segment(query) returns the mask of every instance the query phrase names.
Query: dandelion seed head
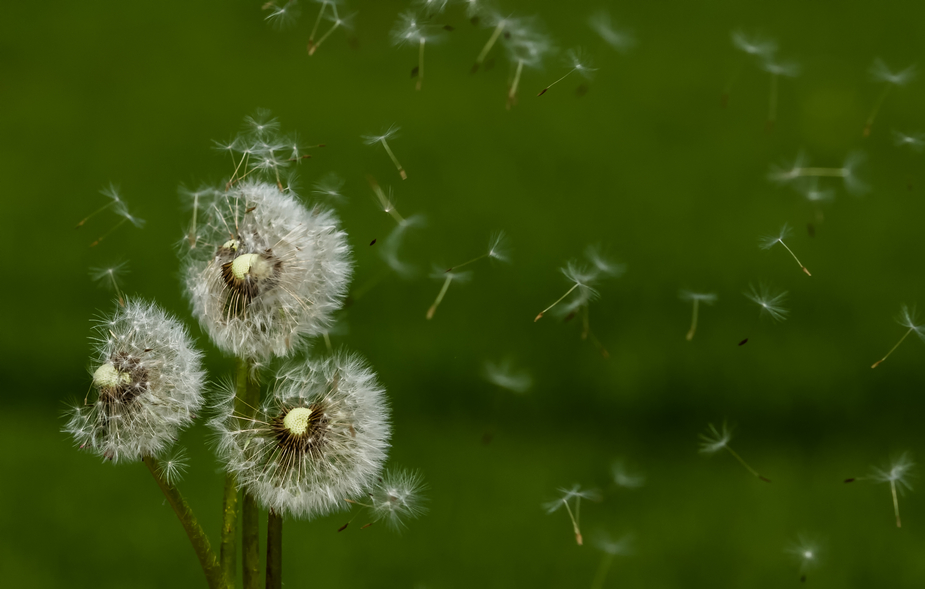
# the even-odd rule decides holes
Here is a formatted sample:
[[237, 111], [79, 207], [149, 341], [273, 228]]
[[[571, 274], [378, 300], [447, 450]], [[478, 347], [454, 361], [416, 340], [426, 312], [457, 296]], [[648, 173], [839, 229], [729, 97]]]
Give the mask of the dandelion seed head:
[[504, 231], [495, 231], [490, 237], [487, 255], [490, 259], [497, 260], [501, 262], [510, 263], [511, 259], [511, 252], [509, 240]]
[[346, 499], [364, 494], [374, 487], [386, 457], [390, 437], [389, 414], [384, 392], [372, 371], [356, 356], [340, 353], [327, 358], [305, 362], [282, 370], [276, 376], [266, 400], [253, 419], [243, 419], [234, 412], [234, 394], [227, 390], [211, 424], [218, 434], [218, 454], [228, 470], [236, 475], [239, 483], [265, 507], [286, 515], [307, 519], [346, 508]]
[[600, 500], [600, 492], [594, 489], [583, 490], [578, 483], [569, 488], [558, 488], [559, 497], [543, 504], [544, 508], [548, 514], [553, 513], [563, 507], [568, 502], [574, 499], [585, 499], [595, 501]]
[[907, 134], [893, 129], [892, 134], [894, 145], [899, 146], [905, 146], [917, 152], [921, 152], [925, 146], [925, 133], [917, 132], [912, 132]]
[[96, 401], [71, 408], [64, 431], [72, 435], [77, 446], [114, 462], [133, 461], [146, 456], [158, 456], [170, 447], [181, 429], [189, 425], [202, 403], [202, 390], [205, 374], [201, 367], [201, 353], [195, 349], [185, 327], [177, 320], [153, 304], [137, 299], [129, 299], [114, 315], [101, 318], [95, 327], [92, 380]]
[[397, 138], [401, 128], [397, 125], [394, 124], [390, 126], [379, 135], [362, 135], [361, 137], [364, 143], [368, 145], [373, 145], [382, 141], [388, 141], [386, 140]]
[[239, 357], [258, 359], [289, 356], [306, 338], [318, 335], [330, 324], [333, 313], [341, 307], [352, 272], [352, 263], [346, 237], [333, 213], [321, 207], [308, 210], [288, 192], [282, 194], [276, 185], [257, 181], [244, 181], [235, 185], [204, 211], [201, 245], [189, 255], [186, 265], [186, 288], [195, 316], [216, 345], [226, 352]]
[[594, 68], [592, 58], [582, 48], [574, 48], [566, 51], [564, 61], [567, 67], [571, 68], [576, 71], [589, 80], [598, 69]]
[[183, 448], [176, 448], [170, 455], [161, 459], [158, 464], [159, 469], [159, 473], [166, 481], [169, 485], [174, 485], [180, 481], [188, 468], [187, 454]]
[[912, 476], [912, 471], [916, 465], [907, 451], [890, 461], [884, 468], [876, 467], [872, 469], [870, 477], [876, 482], [894, 484], [899, 491], [912, 490], [909, 480]]
[[782, 243], [784, 239], [788, 238], [792, 231], [788, 224], [784, 223], [778, 233], [773, 235], [764, 236], [759, 239], [759, 247], [762, 249], [769, 249], [778, 243]]
[[802, 535], [797, 537], [797, 541], [790, 544], [785, 551], [800, 563], [800, 571], [804, 572], [816, 567], [819, 563], [820, 551], [819, 543], [808, 539]]

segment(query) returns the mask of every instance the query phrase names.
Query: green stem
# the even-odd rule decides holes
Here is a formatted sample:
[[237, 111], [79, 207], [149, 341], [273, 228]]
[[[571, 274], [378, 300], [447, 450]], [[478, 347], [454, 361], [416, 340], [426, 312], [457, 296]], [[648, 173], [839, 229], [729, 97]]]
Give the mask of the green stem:
[[271, 509], [268, 514], [267, 537], [266, 589], [281, 589], [282, 534], [282, 516], [277, 514]]
[[155, 479], [183, 526], [191, 542], [205, 574], [208, 585], [211, 589], [222, 589], [225, 585], [222, 570], [206, 535], [197, 521], [191, 509], [175, 486], [166, 481], [159, 473], [158, 461], [152, 457], [144, 457], [143, 461]]
[[[259, 526], [260, 509], [255, 499], [250, 493], [245, 491], [243, 495], [242, 518], [242, 573], [243, 585], [245, 589], [258, 589], [260, 585]], [[239, 360], [236, 408], [236, 413], [242, 417], [249, 419], [253, 418], [260, 403], [260, 387], [256, 373], [251, 378], [250, 371], [252, 364], [245, 360]]]

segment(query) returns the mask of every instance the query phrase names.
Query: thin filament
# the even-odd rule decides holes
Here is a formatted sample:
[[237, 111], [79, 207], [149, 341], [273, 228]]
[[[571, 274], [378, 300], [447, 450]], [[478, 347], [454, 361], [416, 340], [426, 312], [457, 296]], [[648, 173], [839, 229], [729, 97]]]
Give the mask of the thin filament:
[[318, 41], [318, 42], [312, 45], [308, 52], [311, 57], [317, 49], [340, 25], [341, 21], [337, 19], [334, 24]]
[[484, 61], [488, 53], [501, 34], [506, 24], [506, 20], [501, 20], [498, 24], [484, 47], [477, 57], [475, 65], [473, 68], [474, 73]]
[[792, 251], [782, 240], [778, 240], [782, 246], [786, 248], [787, 250], [792, 256], [804, 272], [809, 276], [811, 276], [811, 274], [806, 267], [802, 265], [802, 264]]
[[732, 456], [736, 458], [751, 474], [764, 481], [771, 483], [770, 479], [767, 478], [761, 475], [751, 467], [733, 450], [728, 446], [724, 446], [725, 449], [729, 451]]
[[449, 267], [445, 272], [449, 272], [465, 266], [491, 255], [489, 251], [489, 253], [483, 254], [464, 263]]
[[[570, 518], [573, 525], [573, 529], [576, 537], [576, 541], [579, 546], [583, 544], [583, 539], [579, 528], [578, 521], [577, 517], [573, 516], [572, 512], [567, 501], [563, 500], [565, 506]], [[578, 497], [576, 501], [576, 515], [580, 507], [580, 497]]]
[[380, 140], [386, 151], [389, 156], [393, 162], [401, 176], [403, 180], [407, 179], [407, 175], [404, 169], [390, 148], [385, 138], [383, 136]]
[[426, 316], [429, 321], [433, 316], [437, 308], [441, 302], [453, 278], [453, 275], [448, 275], [435, 301], [429, 309]]
[[697, 325], [698, 319], [698, 306], [699, 300], [695, 298], [693, 301], [693, 314], [692, 323], [689, 331], [686, 335], [687, 341], [691, 341], [694, 337]]
[[768, 131], [772, 131], [776, 121], [777, 99], [778, 75], [772, 72], [771, 77], [769, 103], [769, 112], [767, 124]]
[[891, 480], [890, 482], [894, 507], [894, 511], [896, 519], [896, 523], [897, 527], [901, 527], [901, 522], [899, 513], [898, 500], [896, 488], [895, 481]]
[[112, 201], [104, 205], [86, 217], [77, 224], [76, 227], [77, 228], [81, 227], [84, 223], [97, 214], [103, 211], [113, 205], [117, 201]]
[[124, 218], [120, 221], [108, 231], [92, 243], [91, 243], [89, 247], [93, 247], [97, 245], [127, 221], [127, 218]]
[[419, 58], [419, 62], [417, 75], [416, 90], [421, 90], [423, 80], [424, 70], [424, 58], [425, 38], [422, 36], [420, 40]]
[[882, 105], [889, 93], [893, 85], [888, 83], [875, 103], [872, 111], [866, 122], [863, 132], [863, 136], [866, 137], [870, 135], [872, 125], [877, 114]]
[[311, 32], [308, 43], [309, 42], [310, 48], [313, 44], [314, 38], [324, 13], [327, 7], [327, 2], [323, 2]]
[[507, 107], [508, 111], [516, 102], [516, 95], [522, 70], [524, 64], [524, 60], [518, 60], [518, 63], [513, 81], [508, 94]]
[[556, 80], [550, 84], [538, 93], [537, 96], [541, 96], [550, 88], [567, 77], [578, 68], [574, 68], [568, 72], [560, 78]]
[[568, 291], [552, 304], [537, 315], [534, 321], [535, 322], [542, 318], [544, 314], [568, 296], [568, 295], [581, 285], [576, 282]]
[[915, 328], [910, 328], [893, 348], [881, 359], [873, 364], [870, 368], [875, 368], [881, 363], [887, 359], [899, 346], [914, 329]]

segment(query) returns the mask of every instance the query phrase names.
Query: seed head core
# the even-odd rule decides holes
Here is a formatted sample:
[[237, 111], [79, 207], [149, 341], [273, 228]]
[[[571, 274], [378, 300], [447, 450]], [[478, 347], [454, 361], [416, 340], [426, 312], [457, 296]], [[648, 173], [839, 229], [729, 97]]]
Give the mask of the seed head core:
[[283, 420], [283, 425], [292, 435], [299, 436], [305, 434], [309, 427], [312, 414], [312, 409], [306, 408], [294, 408], [287, 413]]
[[93, 383], [99, 387], [104, 388], [115, 388], [129, 384], [132, 380], [130, 374], [118, 371], [112, 363], [107, 362], [99, 367], [93, 374]]

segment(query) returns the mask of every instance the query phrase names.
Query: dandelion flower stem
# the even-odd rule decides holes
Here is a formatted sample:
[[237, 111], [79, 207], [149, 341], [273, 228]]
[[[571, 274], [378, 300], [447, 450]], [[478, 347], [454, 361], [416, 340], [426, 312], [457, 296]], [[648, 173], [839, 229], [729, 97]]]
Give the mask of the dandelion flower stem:
[[898, 500], [896, 487], [895, 480], [890, 480], [892, 496], [897, 527], [901, 527], [901, 522], [899, 512]]
[[875, 368], [881, 363], [887, 359], [899, 346], [906, 338], [911, 333], [916, 329], [910, 328], [904, 335], [883, 358], [874, 363], [870, 368]]
[[699, 299], [695, 298], [693, 300], [693, 314], [691, 326], [689, 331], [686, 335], [687, 341], [691, 341], [694, 337], [697, 325], [698, 319], [698, 315]]
[[523, 68], [524, 62], [521, 58], [518, 62], [514, 77], [508, 93], [507, 108], [509, 111], [513, 105], [516, 104], [516, 96], [521, 74]]
[[798, 264], [805, 273], [809, 276], [811, 276], [811, 274], [808, 270], [799, 260], [788, 246], [781, 240], [779, 240], [782, 246], [788, 251]]
[[225, 577], [217, 559], [211, 548], [208, 538], [200, 526], [191, 509], [175, 486], [166, 481], [162, 475], [158, 462], [154, 457], [145, 456], [143, 461], [155, 479], [183, 526], [191, 542], [205, 574], [208, 585], [211, 589], [219, 589], [225, 587]]
[[872, 125], [877, 114], [889, 93], [893, 85], [894, 84], [887, 84], [875, 103], [871, 113], [866, 122], [863, 132], [863, 137], [868, 137], [870, 134]]
[[743, 460], [739, 454], [735, 452], [732, 448], [727, 445], [723, 447], [742, 465], [753, 475], [763, 481], [770, 483], [770, 479], [763, 476], [756, 471]]
[[605, 553], [602, 559], [592, 584], [592, 589], [600, 589], [603, 585], [615, 554]]
[[484, 61], [487, 55], [505, 28], [506, 22], [505, 20], [501, 20], [495, 28], [492, 34], [478, 56], [472, 71], [475, 72], [481, 65]]
[[281, 577], [282, 553], [282, 516], [277, 514], [271, 509], [268, 514], [267, 537], [266, 578], [266, 589], [281, 589], [282, 584]]
[[407, 179], [407, 175], [405, 171], [400, 163], [390, 148], [385, 137], [379, 139], [386, 151], [396, 167], [403, 180]]
[[425, 42], [426, 40], [424, 36], [421, 36], [420, 40], [419, 53], [419, 62], [417, 74], [416, 90], [420, 91], [422, 87], [423, 78], [424, 72], [424, 56]]
[[[260, 585], [259, 522], [260, 510], [255, 498], [249, 493], [243, 492], [242, 519], [242, 563], [243, 583], [244, 589], [258, 589]], [[251, 378], [250, 371], [252, 367], [251, 362], [240, 358], [238, 363], [236, 409], [238, 414], [247, 419], [253, 419], [257, 408], [260, 403], [260, 388], [255, 375]]]
[[438, 306], [441, 302], [453, 278], [453, 274], [449, 274], [446, 278], [444, 283], [436, 299], [428, 311], [426, 317], [429, 321], [433, 316]]
[[319, 39], [317, 43], [312, 44], [308, 51], [309, 56], [313, 55], [317, 49], [341, 24], [341, 20], [337, 19], [329, 30]]
[[565, 506], [571, 520], [577, 543], [579, 546], [583, 545], [583, 541], [578, 522], [580, 515], [580, 502], [581, 498], [580, 496], [576, 498], [576, 505], [575, 514], [574, 516], [567, 500], [562, 500]]
[[547, 312], [560, 302], [571, 294], [574, 290], [580, 286], [580, 283], [576, 282], [566, 293], [552, 304], [542, 311], [537, 315], [534, 321], [535, 322], [542, 318], [546, 312]]

